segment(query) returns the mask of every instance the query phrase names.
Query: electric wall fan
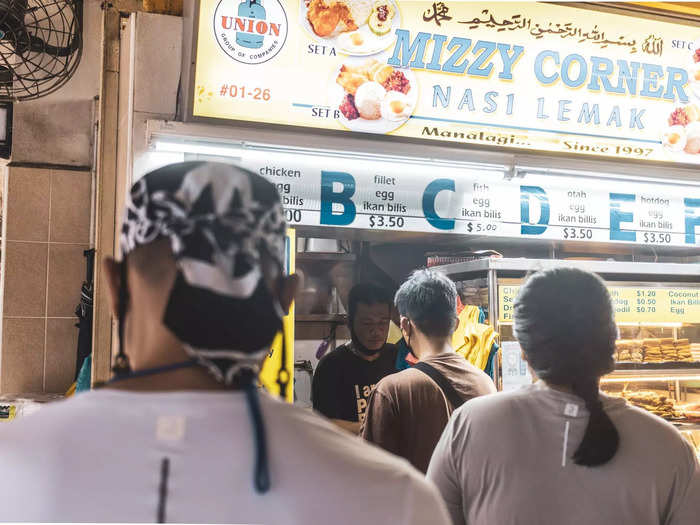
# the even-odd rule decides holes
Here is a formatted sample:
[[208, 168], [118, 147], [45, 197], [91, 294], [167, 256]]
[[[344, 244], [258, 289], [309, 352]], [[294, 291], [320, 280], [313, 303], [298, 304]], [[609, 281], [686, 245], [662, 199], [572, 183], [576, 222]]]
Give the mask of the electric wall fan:
[[82, 52], [83, 0], [0, 0], [0, 102], [27, 100], [36, 99], [47, 95], [57, 90], [67, 82], [75, 72], [79, 64]]

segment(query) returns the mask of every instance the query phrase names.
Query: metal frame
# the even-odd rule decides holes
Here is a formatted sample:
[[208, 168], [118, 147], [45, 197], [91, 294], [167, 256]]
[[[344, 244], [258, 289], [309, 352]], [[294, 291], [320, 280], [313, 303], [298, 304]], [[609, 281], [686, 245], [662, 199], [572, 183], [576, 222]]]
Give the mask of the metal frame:
[[700, 264], [630, 262], [608, 261], [591, 261], [548, 259], [517, 259], [509, 258], [495, 259], [491, 258], [476, 261], [452, 264], [439, 267], [440, 271], [450, 276], [464, 276], [476, 273], [486, 273], [490, 271], [501, 272], [513, 272], [526, 273], [562, 267], [573, 267], [606, 276], [642, 276], [662, 277], [666, 276], [681, 277], [689, 277], [688, 281], [700, 283]]
[[[611, 285], [629, 285], [642, 284], [649, 286], [649, 282], [643, 279], [647, 276], [657, 283], [650, 283], [660, 288], [673, 286], [674, 282], [664, 283], [657, 281], [663, 278], [670, 278], [692, 287], [700, 287], [700, 264], [656, 263], [605, 261], [572, 261], [552, 259], [516, 259], [508, 258], [496, 259], [491, 258], [434, 267], [454, 280], [473, 278], [477, 274], [482, 277], [486, 275], [487, 280], [489, 304], [488, 309], [489, 318], [495, 330], [499, 332], [498, 294], [499, 273], [511, 273], [526, 274], [531, 272], [562, 267], [573, 267], [617, 279], [609, 281]], [[690, 368], [673, 370], [620, 370], [615, 372], [612, 381], [624, 381], [634, 377], [653, 378], [672, 376], [676, 384], [676, 393], [680, 392], [680, 381], [686, 379], [696, 379], [700, 377], [700, 370]], [[500, 390], [500, 366], [494, 366], [494, 381]], [[632, 278], [628, 280], [620, 279], [625, 276]]]
[[[438, 141], [332, 130], [202, 117], [194, 117], [193, 112], [193, 89], [194, 85], [200, 8], [200, 0], [184, 3], [183, 17], [184, 21], [181, 91], [177, 118], [183, 122], [166, 124], [174, 136], [192, 129], [190, 137], [227, 138], [237, 135], [244, 136], [243, 140], [254, 140], [251, 136], [265, 137], [260, 141], [276, 144], [288, 144], [300, 141], [311, 147], [316, 147], [320, 144], [340, 144], [341, 149], [353, 151], [372, 152], [409, 157], [414, 156], [417, 146], [428, 156], [433, 158], [499, 164], [508, 167], [521, 167], [586, 172], [625, 174], [642, 179], [654, 178], [660, 173], [667, 179], [697, 181], [697, 167], [669, 162], [611, 158], [502, 148], [473, 145], [456, 145], [448, 141]], [[635, 17], [640, 15], [623, 10], [587, 3], [583, 9], [604, 10]], [[574, 4], [570, 6], [581, 8], [581, 5]], [[149, 124], [149, 131], [153, 131], [153, 126]], [[151, 138], [148, 132], [147, 141]]]

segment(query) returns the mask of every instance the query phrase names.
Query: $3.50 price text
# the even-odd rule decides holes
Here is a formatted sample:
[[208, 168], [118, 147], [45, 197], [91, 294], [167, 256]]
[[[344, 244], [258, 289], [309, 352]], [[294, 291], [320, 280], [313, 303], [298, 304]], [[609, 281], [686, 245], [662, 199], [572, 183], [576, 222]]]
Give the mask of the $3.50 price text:
[[369, 217], [369, 224], [371, 228], [401, 228], [405, 226], [405, 221], [403, 217], [397, 216], [371, 215]]
[[645, 232], [643, 235], [644, 242], [648, 244], [670, 244], [672, 240], [671, 234], [669, 233]]
[[593, 236], [593, 230], [588, 228], [565, 227], [563, 230], [563, 238], [566, 240], [591, 240]]

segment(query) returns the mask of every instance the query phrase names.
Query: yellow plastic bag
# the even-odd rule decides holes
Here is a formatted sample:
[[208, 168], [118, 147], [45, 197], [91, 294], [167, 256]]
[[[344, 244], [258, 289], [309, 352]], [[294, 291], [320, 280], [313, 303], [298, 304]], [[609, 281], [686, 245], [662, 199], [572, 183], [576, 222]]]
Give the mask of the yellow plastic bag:
[[498, 335], [490, 325], [482, 324], [478, 322], [480, 312], [478, 307], [469, 305], [462, 310], [458, 316], [459, 322], [458, 327], [453, 337], [453, 347], [457, 353], [461, 355], [472, 364], [482, 370], [486, 368], [491, 349]]

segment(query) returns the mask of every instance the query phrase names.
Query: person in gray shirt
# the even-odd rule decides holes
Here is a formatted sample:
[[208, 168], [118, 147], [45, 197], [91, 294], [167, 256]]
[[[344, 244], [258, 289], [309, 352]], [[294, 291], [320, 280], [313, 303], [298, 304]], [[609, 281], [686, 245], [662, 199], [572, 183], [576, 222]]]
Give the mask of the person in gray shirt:
[[700, 465], [690, 445], [672, 425], [647, 412], [627, 404], [623, 399], [607, 396], [599, 391], [599, 379], [614, 368], [613, 355], [617, 333], [611, 299], [601, 278], [576, 269], [563, 268], [533, 274], [519, 291], [514, 310], [514, 331], [530, 367], [541, 381], [515, 391], [470, 400], [453, 414], [433, 454], [427, 475], [437, 486], [447, 504], [454, 524], [570, 524], [697, 525], [700, 521]]

